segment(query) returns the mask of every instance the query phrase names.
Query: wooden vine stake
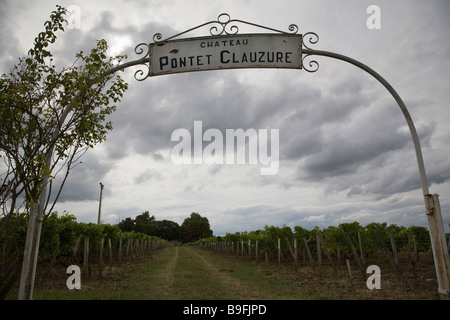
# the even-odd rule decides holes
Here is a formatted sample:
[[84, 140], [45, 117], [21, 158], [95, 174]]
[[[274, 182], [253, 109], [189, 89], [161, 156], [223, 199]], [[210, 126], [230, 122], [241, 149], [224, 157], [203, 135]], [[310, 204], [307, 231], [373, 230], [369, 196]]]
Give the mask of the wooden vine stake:
[[355, 248], [348, 234], [346, 232], [344, 235], [351, 248], [352, 252], [353, 255], [359, 267], [363, 277], [364, 279], [366, 276], [366, 274], [364, 269], [359, 259]]
[[127, 257], [129, 256], [130, 246], [131, 241], [130, 237], [127, 241], [126, 250], [125, 256]]
[[121, 262], [122, 252], [122, 238], [120, 238], [119, 241], [119, 246], [118, 257], [119, 263]]
[[315, 269], [314, 268], [314, 264], [311, 252], [307, 241], [305, 237], [302, 238], [308, 255], [311, 268]]
[[319, 233], [318, 232], [319, 241], [320, 239], [320, 244], [323, 246], [324, 252], [326, 256], [330, 262], [330, 263], [333, 267], [335, 273], [337, 273], [337, 269], [336, 265], [331, 256], [328, 250], [325, 242], [321, 234]]
[[298, 269], [298, 255], [297, 244], [297, 240], [298, 239], [294, 238], [294, 258], [295, 270], [297, 273]]
[[377, 239], [384, 249], [387, 257], [390, 261], [394, 268], [401, 282], [412, 289], [412, 287], [403, 274], [395, 260], [391, 252], [385, 243], [378, 231], [379, 230], [373, 230], [374, 233]]
[[349, 276], [351, 288], [353, 289], [353, 279], [351, 269], [350, 263], [348, 259], [346, 259], [346, 262]]
[[255, 263], [259, 262], [258, 261], [258, 240], [256, 240], [255, 247]]
[[103, 252], [104, 242], [104, 238], [103, 236], [100, 240], [99, 253], [98, 274], [98, 278], [101, 279], [102, 279], [103, 265]]
[[88, 263], [89, 257], [89, 237], [86, 236], [84, 239], [84, 250], [83, 267], [83, 273], [88, 276], [89, 276], [89, 267]]
[[409, 238], [407, 242], [406, 241], [407, 249], [408, 259], [413, 269], [413, 273], [414, 279], [413, 285], [416, 289], [418, 286], [419, 282], [417, 272], [417, 266], [416, 262], [417, 262], [414, 258], [413, 253], [412, 255], [411, 248], [409, 242]]
[[112, 251], [112, 245], [111, 240], [112, 239], [108, 238], [108, 242], [109, 256], [109, 263], [111, 268], [112, 266], [113, 257], [112, 254], [113, 256]]
[[357, 232], [358, 236], [359, 247], [360, 251], [361, 263], [364, 269], [365, 263], [364, 253], [363, 250], [363, 246], [361, 232], [359, 231]]
[[297, 273], [298, 269], [297, 254], [297, 248], [296, 239], [294, 239], [294, 249], [293, 251], [289, 240], [286, 236], [285, 239], [287, 243], [291, 254], [293, 258], [294, 264], [294, 268]]
[[322, 277], [322, 261], [321, 252], [320, 239], [320, 235], [318, 232], [316, 235], [317, 250], [318, 268], [319, 278], [321, 281]]
[[398, 256], [397, 249], [394, 237], [392, 231], [390, 227], [387, 228], [387, 229], [390, 239], [392, 250], [393, 256], [396, 264], [398, 265]]
[[74, 259], [78, 251], [81, 241], [82, 240], [84, 235], [82, 234], [80, 234], [74, 246], [73, 251], [73, 257]]
[[280, 269], [281, 265], [281, 249], [280, 238], [278, 238], [278, 266]]

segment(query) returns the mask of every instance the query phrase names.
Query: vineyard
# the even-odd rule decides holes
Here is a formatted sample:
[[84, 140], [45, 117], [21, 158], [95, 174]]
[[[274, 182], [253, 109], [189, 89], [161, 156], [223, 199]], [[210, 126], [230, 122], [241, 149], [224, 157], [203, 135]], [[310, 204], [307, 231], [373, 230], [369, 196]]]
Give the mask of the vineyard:
[[[170, 242], [157, 237], [137, 232], [123, 232], [118, 225], [86, 223], [77, 222], [75, 216], [67, 214], [59, 217], [56, 213], [52, 213], [44, 221], [41, 235], [39, 257], [39, 262], [48, 262], [50, 269], [53, 265], [60, 264], [69, 265], [74, 264], [80, 266], [85, 276], [102, 278], [104, 267], [115, 262], [130, 260], [147, 255], [154, 250], [168, 246]], [[1, 233], [0, 242], [1, 247], [0, 256], [0, 269], [1, 273], [0, 292], [0, 299], [4, 298], [14, 285], [20, 275], [23, 250], [25, 240], [28, 218], [25, 214], [15, 216], [9, 221], [8, 232]]]
[[427, 228], [412, 226], [407, 228], [394, 225], [389, 226], [385, 223], [372, 223], [363, 227], [357, 222], [341, 224], [337, 227], [331, 226], [322, 230], [317, 227], [311, 230], [307, 230], [299, 226], [294, 227], [294, 231], [288, 226], [282, 227], [267, 226], [261, 230], [231, 234], [221, 237], [212, 237], [196, 241], [193, 245], [203, 249], [210, 250], [229, 257], [240, 257], [258, 265], [271, 266], [273, 270], [291, 269], [293, 274], [306, 273], [312, 274], [319, 282], [324, 279], [327, 281], [338, 276], [353, 287], [353, 282], [357, 280], [366, 281], [370, 274], [367, 268], [371, 265], [380, 265], [383, 275], [388, 271], [392, 277], [392, 283], [406, 290], [420, 290], [422, 281], [435, 281], [427, 270], [434, 270], [429, 236]]
[[[133, 273], [136, 268], [152, 277], [144, 282], [139, 280], [139, 286], [149, 282], [149, 291], [139, 293], [152, 299], [168, 293], [162, 289], [170, 282], [175, 286], [171, 289], [176, 297], [178, 290], [174, 283], [200, 278], [195, 285], [204, 285], [205, 276], [197, 271], [205, 267], [215, 280], [233, 282], [241, 270], [256, 270], [263, 275], [256, 277], [260, 281], [289, 281], [290, 292], [274, 291], [274, 295], [290, 299], [300, 296], [315, 299], [437, 299], [435, 275], [429, 235], [427, 228], [414, 226], [404, 227], [382, 223], [372, 223], [362, 227], [358, 222], [341, 224], [337, 227], [331, 226], [322, 230], [316, 227], [310, 231], [299, 226], [293, 228], [268, 226], [261, 230], [208, 237], [174, 248], [173, 243], [154, 236], [134, 231], [123, 232], [118, 225], [83, 223], [77, 222], [75, 217], [67, 214], [59, 216], [55, 213], [47, 217], [43, 224], [39, 256], [38, 279], [40, 287], [51, 287], [65, 297], [68, 293], [65, 283], [67, 266], [75, 264], [81, 268], [84, 288], [109, 288], [111, 273], [126, 269]], [[3, 298], [14, 289], [20, 274], [27, 220], [26, 215], [18, 215], [9, 221], [8, 231], [1, 234], [0, 268], [2, 273], [1, 292]], [[371, 264], [381, 268], [382, 290], [369, 290], [365, 283], [370, 275], [368, 268]], [[160, 248], [173, 247], [168, 252], [178, 252], [173, 258], [167, 257], [167, 266], [159, 258]], [[242, 276], [237, 287], [248, 287], [246, 276]], [[175, 272], [190, 274], [175, 281]], [[121, 286], [113, 282], [114, 291], [119, 287], [128, 288], [128, 284]], [[201, 255], [188, 248], [194, 248], [209, 255]], [[195, 267], [184, 265], [200, 259]], [[128, 277], [115, 275], [114, 282]], [[133, 294], [132, 293], [116, 292], [118, 296]], [[143, 263], [147, 265], [144, 270], [137, 267]], [[275, 283], [275, 290], [280, 290], [280, 286]], [[81, 290], [80, 297], [88, 293]], [[188, 284], [184, 290], [191, 290]], [[259, 284], [250, 286], [256, 289]], [[15, 293], [8, 296], [14, 299]], [[248, 290], [246, 295], [253, 296]]]

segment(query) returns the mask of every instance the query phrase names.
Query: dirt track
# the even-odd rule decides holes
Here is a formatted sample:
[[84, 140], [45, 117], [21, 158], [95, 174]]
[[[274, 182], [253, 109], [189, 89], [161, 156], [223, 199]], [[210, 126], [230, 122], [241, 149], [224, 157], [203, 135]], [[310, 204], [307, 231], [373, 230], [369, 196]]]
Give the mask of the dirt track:
[[154, 286], [149, 298], [155, 299], [201, 299], [212, 300], [235, 299], [273, 299], [274, 295], [273, 290], [268, 290], [268, 286], [273, 286], [272, 282], [266, 283], [264, 278], [259, 277], [256, 269], [251, 268], [231, 262], [227, 263], [219, 257], [216, 257], [209, 252], [190, 247], [175, 247], [168, 250], [172, 252], [172, 258], [167, 260], [164, 265], [159, 266], [159, 273], [157, 275], [159, 286]]

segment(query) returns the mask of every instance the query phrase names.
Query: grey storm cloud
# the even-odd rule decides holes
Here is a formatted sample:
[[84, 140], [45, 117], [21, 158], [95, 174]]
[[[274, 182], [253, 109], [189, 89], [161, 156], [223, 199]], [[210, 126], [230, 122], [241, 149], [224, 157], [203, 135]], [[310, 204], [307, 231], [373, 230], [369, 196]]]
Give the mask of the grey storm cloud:
[[[410, 222], [414, 220], [412, 210], [424, 210], [420, 206], [421, 196], [411, 201], [408, 192], [421, 189], [414, 150], [404, 118], [394, 100], [378, 82], [354, 66], [319, 57], [320, 70], [311, 74], [303, 70], [231, 70], [197, 72], [156, 77], [140, 82], [132, 77], [140, 67], [131, 68], [120, 74], [130, 85], [115, 114], [109, 116], [114, 128], [100, 148], [88, 151], [78, 166], [73, 169], [60, 199], [61, 204], [98, 200], [99, 182], [109, 179], [111, 184], [105, 188], [105, 210], [130, 215], [124, 206], [143, 211], [155, 208], [157, 218], [164, 219], [157, 214], [176, 215], [182, 210], [200, 209], [211, 213], [210, 222], [226, 232], [248, 221], [247, 230], [269, 224], [332, 223], [363, 216], [369, 223], [378, 211], [398, 213], [403, 206]], [[400, 93], [413, 117], [421, 140], [430, 184], [445, 189], [450, 178], [449, 141], [448, 80], [450, 44], [447, 40], [449, 1], [422, 2], [418, 1], [378, 1], [382, 15], [381, 30], [369, 30], [366, 26], [368, 4], [360, 1], [288, 2], [274, 15], [270, 1], [228, 2], [209, 4], [202, 11], [181, 1], [156, 1], [149, 7], [140, 2], [114, 2], [78, 1], [82, 14], [82, 28], [61, 33], [54, 48], [54, 63], [59, 68], [71, 66], [78, 51], [88, 52], [103, 37], [112, 47], [117, 38], [126, 39], [119, 54], [128, 54], [127, 62], [140, 57], [133, 50], [140, 42], [152, 42], [153, 35], [158, 32], [167, 37], [216, 17], [222, 12], [231, 12], [233, 17], [280, 28], [297, 22], [302, 33], [311, 30], [319, 34], [320, 40], [314, 48], [346, 54], [367, 64], [385, 77]], [[204, 129], [279, 129], [280, 174], [263, 178], [250, 170], [241, 174], [241, 168], [178, 166], [172, 166], [169, 154], [172, 147], [171, 134], [175, 129], [184, 128], [192, 132], [194, 121], [202, 121]], [[37, 30], [15, 29], [11, 16], [30, 17], [29, 8], [12, 1], [2, 1], [0, 13], [2, 43], [0, 47], [2, 72], [6, 72], [24, 52], [19, 43], [25, 36], [32, 41]], [[340, 200], [318, 205], [301, 193], [310, 188]], [[272, 199], [272, 195], [278, 188], [298, 198], [298, 203]], [[44, 1], [48, 12], [39, 7], [41, 27], [54, 7], [52, 1]], [[368, 206], [360, 209], [358, 199], [373, 200]], [[261, 198], [255, 202], [248, 200], [259, 193]], [[442, 204], [448, 204], [447, 195], [441, 195]], [[249, 191], [237, 192], [239, 186], [246, 186]], [[125, 202], [113, 199], [118, 194]], [[213, 207], [216, 200], [224, 206]], [[217, 192], [209, 199], [211, 189]], [[253, 10], [256, 3], [260, 11]]]
[[[69, 201], [75, 201], [97, 200], [99, 192], [99, 184], [113, 167], [111, 163], [102, 163], [97, 156], [88, 150], [83, 156], [78, 163], [74, 164], [67, 179], [58, 201], [63, 203]], [[55, 189], [60, 186], [65, 173], [63, 169], [57, 176], [53, 184], [55, 188], [52, 192], [52, 198], [54, 198], [58, 189]], [[111, 191], [110, 187], [104, 190], [104, 195], [108, 196]]]

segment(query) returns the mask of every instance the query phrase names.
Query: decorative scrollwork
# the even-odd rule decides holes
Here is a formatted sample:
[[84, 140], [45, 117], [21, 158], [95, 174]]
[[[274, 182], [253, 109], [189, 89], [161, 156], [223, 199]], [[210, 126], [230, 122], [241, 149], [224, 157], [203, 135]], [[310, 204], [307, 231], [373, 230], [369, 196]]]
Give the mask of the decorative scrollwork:
[[[308, 53], [306, 53], [306, 54], [302, 56], [302, 68], [306, 71], [311, 73], [316, 72], [319, 68], [319, 63], [315, 60], [308, 60], [312, 54]], [[313, 49], [309, 47], [309, 45], [313, 45], [317, 43], [319, 41], [319, 37], [316, 33], [312, 32], [308, 32], [302, 35], [302, 46], [307, 49], [311, 50]]]
[[223, 34], [229, 35], [233, 35], [239, 33], [239, 29], [237, 25], [233, 25], [227, 26], [231, 23], [229, 22], [234, 22], [231, 18], [227, 13], [221, 13], [223, 14], [219, 15], [217, 20], [213, 23], [221, 25], [219, 26], [212, 26], [210, 29], [210, 33], [212, 36], [225, 35]]
[[316, 33], [312, 32], [306, 32], [308, 33], [303, 34], [302, 39], [302, 43], [305, 48], [310, 49], [311, 49], [305, 42], [306, 38], [311, 46], [315, 44], [319, 41], [319, 37]]
[[160, 41], [162, 38], [162, 34], [160, 33], [156, 33], [153, 37], [153, 41], [156, 42]]
[[147, 52], [143, 58], [144, 58], [150, 55], [149, 49], [149, 45], [146, 43], [139, 43], [135, 48], [135, 53], [139, 55], [140, 55], [144, 53], [144, 48], [143, 48], [144, 46], [146, 50], [147, 48]]
[[291, 24], [290, 26], [289, 24], [288, 30], [289, 30], [291, 34], [295, 34], [297, 33], [299, 28], [298, 27], [296, 24]]
[[[230, 15], [226, 13], [223, 13], [218, 16], [217, 20], [207, 22], [167, 38], [163, 39], [162, 33], [157, 33], [153, 36], [153, 40], [155, 43], [168, 41], [200, 28], [210, 25], [209, 32], [211, 36], [220, 36], [235, 35], [239, 33], [239, 29], [238, 24], [242, 24], [263, 29], [282, 34], [296, 34], [300, 28], [295, 24], [290, 24], [288, 28], [289, 31], [283, 31], [245, 21], [236, 19], [231, 19]], [[308, 32], [302, 35], [302, 48], [306, 49], [301, 58], [302, 62], [302, 68], [308, 72], [316, 72], [319, 68], [319, 63], [310, 57], [314, 53], [306, 51], [311, 50], [310, 46], [316, 44], [319, 40], [319, 36], [313, 32]], [[137, 81], [142, 81], [150, 76], [150, 64], [148, 60], [148, 63], [142, 63], [147, 69], [143, 67], [135, 72], [134, 76]], [[145, 55], [141, 58], [144, 60], [150, 58], [150, 44], [146, 43], [140, 43], [135, 48], [135, 53], [139, 55]]]
[[319, 68], [319, 64], [316, 60], [312, 60], [307, 63], [305, 63], [305, 59], [309, 58], [311, 55], [309, 54], [305, 54], [307, 55], [302, 56], [302, 68], [306, 71], [311, 73], [316, 72]]
[[175, 38], [192, 31], [203, 27], [209, 25], [214, 24], [210, 28], [209, 32], [213, 36], [230, 35], [234, 35], [238, 34], [239, 30], [237, 23], [248, 25], [255, 27], [264, 29], [279, 33], [286, 34], [296, 34], [298, 31], [298, 26], [294, 24], [289, 25], [288, 32], [268, 27], [245, 21], [237, 19], [231, 19], [230, 15], [226, 13], [221, 13], [218, 17], [216, 21], [210, 21], [197, 26], [175, 35], [162, 40], [162, 36], [160, 33], [156, 33], [153, 37], [154, 42], [158, 42], [167, 41]]
[[[149, 58], [150, 54], [150, 48], [149, 44], [145, 43], [139, 43], [135, 48], [135, 52], [137, 55], [141, 55], [145, 53], [145, 55], [141, 58]], [[143, 71], [145, 70], [140, 69], [135, 72], [134, 77], [137, 81], [142, 81], [146, 79], [146, 78], [150, 76], [150, 65], [148, 64], [143, 64], [139, 66], [144, 66], [149, 70]]]

